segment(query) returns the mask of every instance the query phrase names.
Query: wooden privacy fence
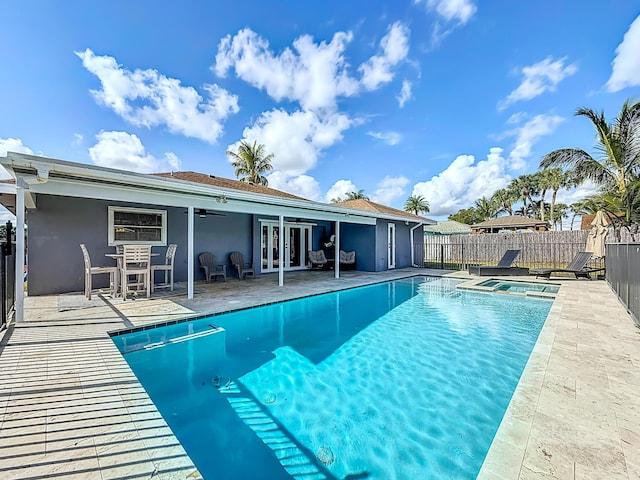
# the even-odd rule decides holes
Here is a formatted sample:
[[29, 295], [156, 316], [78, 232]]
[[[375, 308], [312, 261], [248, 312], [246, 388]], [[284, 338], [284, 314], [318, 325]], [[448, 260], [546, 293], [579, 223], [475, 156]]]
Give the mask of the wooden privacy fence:
[[[423, 267], [430, 268], [457, 269], [464, 270], [470, 265], [496, 265], [507, 249], [519, 249], [520, 253], [514, 264], [523, 267], [533, 268], [546, 267], [563, 267], [570, 263], [577, 252], [585, 250], [588, 230], [579, 231], [553, 231], [543, 232], [470, 235], [428, 236], [424, 237], [424, 243], [414, 245], [414, 258], [418, 259], [423, 258]], [[602, 259], [590, 261], [591, 266], [605, 266]]]

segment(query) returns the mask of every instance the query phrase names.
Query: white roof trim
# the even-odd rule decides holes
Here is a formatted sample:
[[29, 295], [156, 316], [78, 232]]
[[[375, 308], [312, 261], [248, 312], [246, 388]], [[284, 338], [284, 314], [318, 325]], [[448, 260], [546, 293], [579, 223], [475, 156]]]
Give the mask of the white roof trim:
[[[30, 185], [29, 190], [34, 193], [61, 195], [88, 198], [93, 198], [185, 207], [207, 208], [223, 211], [274, 215], [301, 216], [324, 220], [371, 224], [378, 218], [419, 223], [416, 219], [406, 217], [344, 207], [307, 200], [300, 200], [270, 195], [246, 192], [234, 189], [216, 187], [177, 179], [137, 173], [13, 152], [8, 152], [6, 157], [0, 157], [0, 162], [15, 178], [25, 175], [15, 170], [29, 170], [31, 175], [40, 170], [50, 172], [47, 183]], [[225, 196], [228, 203], [217, 203], [215, 196]], [[61, 178], [55, 174], [68, 176], [73, 178]], [[429, 220], [425, 218], [424, 224], [428, 224]]]

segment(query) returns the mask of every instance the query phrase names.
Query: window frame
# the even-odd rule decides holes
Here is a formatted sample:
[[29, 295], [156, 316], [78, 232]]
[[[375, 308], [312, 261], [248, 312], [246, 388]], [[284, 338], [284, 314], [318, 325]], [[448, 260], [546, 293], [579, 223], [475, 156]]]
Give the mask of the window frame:
[[[156, 246], [167, 246], [167, 210], [155, 209], [149, 209], [130, 207], [112, 206], [108, 206], [108, 245], [113, 246], [127, 244], [142, 244]], [[114, 223], [115, 212], [134, 213], [138, 214], [143, 213], [160, 215], [161, 219], [161, 227], [150, 227], [153, 228], [159, 228], [161, 232], [161, 239], [158, 241], [149, 241], [117, 240], [115, 238], [115, 229], [116, 225]], [[151, 228], [148, 226], [141, 225], [137, 226], [128, 226], [132, 228]]]

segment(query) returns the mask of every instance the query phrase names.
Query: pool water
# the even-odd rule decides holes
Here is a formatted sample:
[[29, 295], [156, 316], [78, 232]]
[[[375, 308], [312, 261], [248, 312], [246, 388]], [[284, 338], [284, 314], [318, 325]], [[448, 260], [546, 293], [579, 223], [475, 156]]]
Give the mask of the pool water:
[[137, 377], [205, 479], [419, 479], [475, 479], [550, 308], [551, 301], [520, 296], [490, 295], [456, 289], [456, 280], [417, 277], [301, 299], [113, 337]]
[[492, 287], [498, 291], [513, 293], [539, 292], [546, 293], [550, 293], [554, 294], [558, 292], [559, 288], [558, 284], [539, 283], [518, 281], [496, 280], [488, 280], [477, 284], [477, 286]]

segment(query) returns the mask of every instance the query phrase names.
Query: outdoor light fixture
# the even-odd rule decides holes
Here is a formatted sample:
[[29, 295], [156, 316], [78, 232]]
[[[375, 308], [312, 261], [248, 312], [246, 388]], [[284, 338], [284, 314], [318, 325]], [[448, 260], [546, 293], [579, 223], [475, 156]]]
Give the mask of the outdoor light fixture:
[[216, 197], [216, 202], [225, 204], [227, 203], [227, 199], [225, 195], [223, 193], [223, 195]]
[[206, 218], [207, 214], [207, 213], [205, 209], [199, 209], [198, 212], [199, 217], [202, 218]]

